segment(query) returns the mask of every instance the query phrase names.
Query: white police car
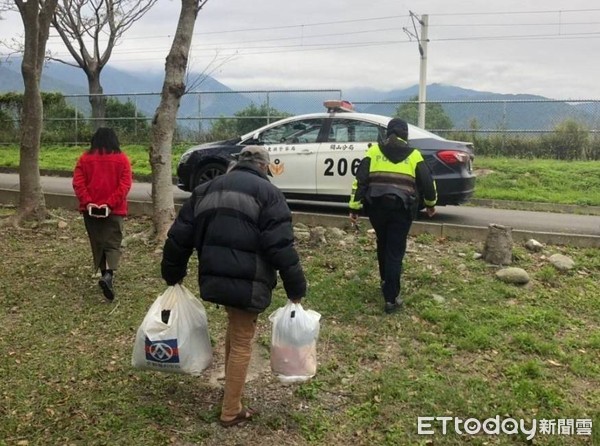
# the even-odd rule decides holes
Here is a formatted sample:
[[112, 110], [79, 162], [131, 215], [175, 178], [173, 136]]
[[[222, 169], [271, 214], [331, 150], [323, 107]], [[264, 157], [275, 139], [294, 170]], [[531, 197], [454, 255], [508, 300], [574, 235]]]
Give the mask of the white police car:
[[[195, 146], [186, 151], [180, 159], [177, 171], [179, 188], [189, 192], [198, 185], [224, 173], [236, 154], [244, 147], [250, 145], [262, 145], [269, 151], [271, 160], [270, 169], [272, 182], [279, 187], [288, 199], [328, 202], [348, 202], [352, 181], [359, 164], [370, 144], [384, 139], [387, 125], [392, 117], [354, 112], [350, 103], [345, 101], [325, 101], [327, 112], [301, 115], [280, 120], [264, 126], [238, 138]], [[475, 176], [472, 171], [473, 146], [469, 143], [448, 140], [415, 126], [409, 124], [409, 144], [420, 150], [436, 181], [438, 193], [438, 205], [454, 205], [466, 202], [474, 194]]]

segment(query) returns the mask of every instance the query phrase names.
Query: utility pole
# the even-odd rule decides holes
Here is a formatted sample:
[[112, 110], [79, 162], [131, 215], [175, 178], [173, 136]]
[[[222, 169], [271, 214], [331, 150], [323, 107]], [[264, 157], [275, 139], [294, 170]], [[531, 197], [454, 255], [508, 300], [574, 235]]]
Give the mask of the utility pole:
[[419, 41], [420, 63], [419, 92], [419, 111], [418, 126], [425, 129], [426, 95], [426, 85], [427, 63], [427, 54], [428, 32], [428, 15], [424, 14], [421, 18], [420, 22], [421, 26], [421, 40]]
[[[417, 39], [420, 56], [420, 65], [418, 105], [418, 126], [425, 129], [426, 101], [426, 88], [427, 58], [428, 30], [428, 15], [424, 14], [420, 18], [410, 10], [410, 15], [413, 22], [414, 34], [413, 34], [404, 27], [404, 32]], [[416, 29], [415, 20], [418, 21], [421, 27], [421, 38]]]

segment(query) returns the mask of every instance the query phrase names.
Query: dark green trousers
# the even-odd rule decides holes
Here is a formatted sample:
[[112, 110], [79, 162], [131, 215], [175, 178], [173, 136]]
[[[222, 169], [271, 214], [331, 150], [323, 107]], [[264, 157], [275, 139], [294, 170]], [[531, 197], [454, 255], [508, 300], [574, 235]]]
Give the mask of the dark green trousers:
[[86, 230], [90, 241], [93, 258], [93, 262], [94, 271], [110, 269], [114, 271], [118, 269], [121, 253], [121, 246], [123, 235], [124, 217], [110, 214], [107, 218], [95, 218], [83, 213]]

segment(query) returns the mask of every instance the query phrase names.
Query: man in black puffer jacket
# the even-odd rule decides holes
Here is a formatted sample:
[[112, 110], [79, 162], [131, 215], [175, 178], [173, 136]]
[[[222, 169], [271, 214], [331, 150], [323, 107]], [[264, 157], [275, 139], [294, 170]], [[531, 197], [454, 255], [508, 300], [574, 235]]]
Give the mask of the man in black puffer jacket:
[[199, 265], [198, 276], [201, 299], [225, 306], [228, 316], [225, 352], [225, 384], [221, 420], [222, 426], [231, 426], [250, 419], [256, 411], [242, 406], [241, 399], [251, 354], [252, 342], [256, 328], [257, 316], [271, 304], [272, 291], [276, 284], [278, 271], [289, 299], [298, 304], [306, 293], [306, 280], [295, 248], [291, 214], [282, 192], [268, 180], [269, 153], [262, 147], [246, 147], [241, 151], [237, 164], [227, 173], [197, 187], [182, 207], [168, 234], [164, 247], [161, 269], [162, 276], [168, 285], [173, 285], [183, 280], [186, 274], [188, 261], [194, 249], [198, 252]]

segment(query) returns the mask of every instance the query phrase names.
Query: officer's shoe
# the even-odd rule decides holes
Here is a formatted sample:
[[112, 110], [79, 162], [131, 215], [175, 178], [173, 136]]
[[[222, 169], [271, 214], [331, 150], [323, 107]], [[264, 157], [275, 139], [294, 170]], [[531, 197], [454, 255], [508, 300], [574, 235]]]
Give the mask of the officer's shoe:
[[393, 302], [386, 302], [384, 307], [384, 311], [386, 314], [390, 314], [394, 313], [398, 311], [400, 307], [397, 303]]
[[113, 288], [113, 275], [107, 272], [100, 278], [98, 284], [102, 290], [104, 296], [109, 302], [113, 301], [115, 296]]
[[386, 302], [384, 308], [385, 313], [387, 314], [391, 314], [396, 312], [402, 309], [403, 305], [403, 302], [399, 295], [394, 302]]

